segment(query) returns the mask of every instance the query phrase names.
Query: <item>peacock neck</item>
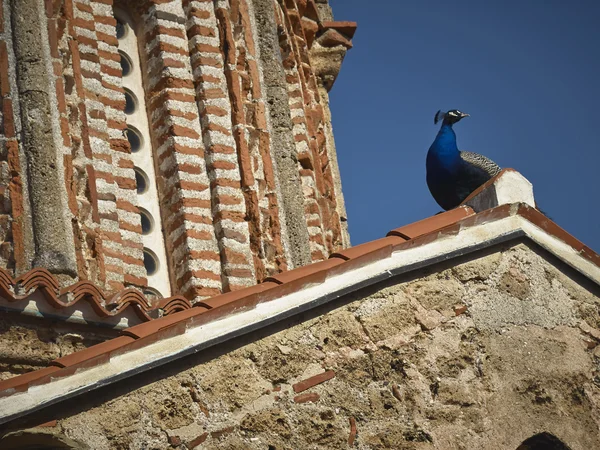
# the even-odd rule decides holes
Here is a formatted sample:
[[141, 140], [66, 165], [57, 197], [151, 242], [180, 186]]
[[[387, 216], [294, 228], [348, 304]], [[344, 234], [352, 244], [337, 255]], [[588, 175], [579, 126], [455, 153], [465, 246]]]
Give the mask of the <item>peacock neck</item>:
[[443, 123], [430, 149], [430, 153], [438, 160], [444, 164], [451, 165], [457, 164], [460, 158], [456, 140], [456, 135], [451, 124]]

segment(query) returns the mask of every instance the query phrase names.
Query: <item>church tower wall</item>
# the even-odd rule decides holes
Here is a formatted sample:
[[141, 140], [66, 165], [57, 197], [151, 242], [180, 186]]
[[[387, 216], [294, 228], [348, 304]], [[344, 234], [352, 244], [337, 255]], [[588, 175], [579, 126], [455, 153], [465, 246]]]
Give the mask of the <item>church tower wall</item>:
[[342, 62], [355, 26], [333, 21], [327, 4], [310, 0], [140, 0], [0, 0], [0, 201], [0, 266], [17, 277], [38, 266], [50, 270], [64, 286], [87, 279], [109, 293], [137, 287], [150, 299], [180, 294], [192, 302], [253, 284], [282, 271], [324, 259], [349, 245], [345, 214], [326, 95], [340, 67], [323, 70], [323, 52]]

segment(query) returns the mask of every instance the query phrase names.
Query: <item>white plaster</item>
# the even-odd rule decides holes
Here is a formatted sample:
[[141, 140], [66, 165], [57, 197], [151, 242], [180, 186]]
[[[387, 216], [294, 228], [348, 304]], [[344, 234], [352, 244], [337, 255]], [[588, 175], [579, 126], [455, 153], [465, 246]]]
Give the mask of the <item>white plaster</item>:
[[489, 186], [466, 203], [470, 206], [477, 212], [483, 211], [504, 204], [525, 203], [535, 208], [535, 199], [533, 193], [533, 186], [525, 177], [518, 172], [514, 171], [506, 171]]

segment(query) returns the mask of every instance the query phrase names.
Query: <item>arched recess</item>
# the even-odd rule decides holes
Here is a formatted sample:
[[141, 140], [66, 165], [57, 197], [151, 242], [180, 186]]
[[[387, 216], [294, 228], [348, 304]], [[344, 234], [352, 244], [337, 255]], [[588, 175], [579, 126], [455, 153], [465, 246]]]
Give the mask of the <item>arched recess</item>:
[[152, 141], [146, 105], [147, 91], [143, 73], [144, 68], [141, 64], [140, 51], [144, 49], [145, 41], [139, 39], [144, 33], [127, 6], [127, 2], [116, 1], [114, 5], [113, 12], [116, 23], [116, 35], [122, 71], [122, 82], [125, 98], [125, 121], [127, 125], [126, 137], [129, 142], [136, 180], [137, 190], [137, 205], [140, 209], [144, 262], [149, 287], [164, 297], [171, 295], [171, 285], [160, 208], [160, 199], [156, 173], [156, 159]]
[[531, 437], [525, 440], [516, 450], [570, 450], [572, 449], [555, 436], [551, 434], [546, 432], [542, 432]]

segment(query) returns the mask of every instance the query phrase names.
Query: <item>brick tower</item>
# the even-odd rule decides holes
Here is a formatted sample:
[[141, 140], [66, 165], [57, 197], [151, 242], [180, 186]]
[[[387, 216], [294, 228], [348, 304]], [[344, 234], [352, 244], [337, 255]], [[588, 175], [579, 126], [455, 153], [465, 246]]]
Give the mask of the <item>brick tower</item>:
[[355, 23], [334, 22], [327, 0], [0, 0], [0, 117], [1, 267], [16, 278], [37, 269], [46, 269], [62, 288], [83, 282], [91, 294], [90, 284], [114, 296], [125, 290], [142, 292], [150, 306], [176, 294], [191, 302], [258, 283], [270, 275], [323, 259], [350, 245], [327, 98], [355, 29]]

